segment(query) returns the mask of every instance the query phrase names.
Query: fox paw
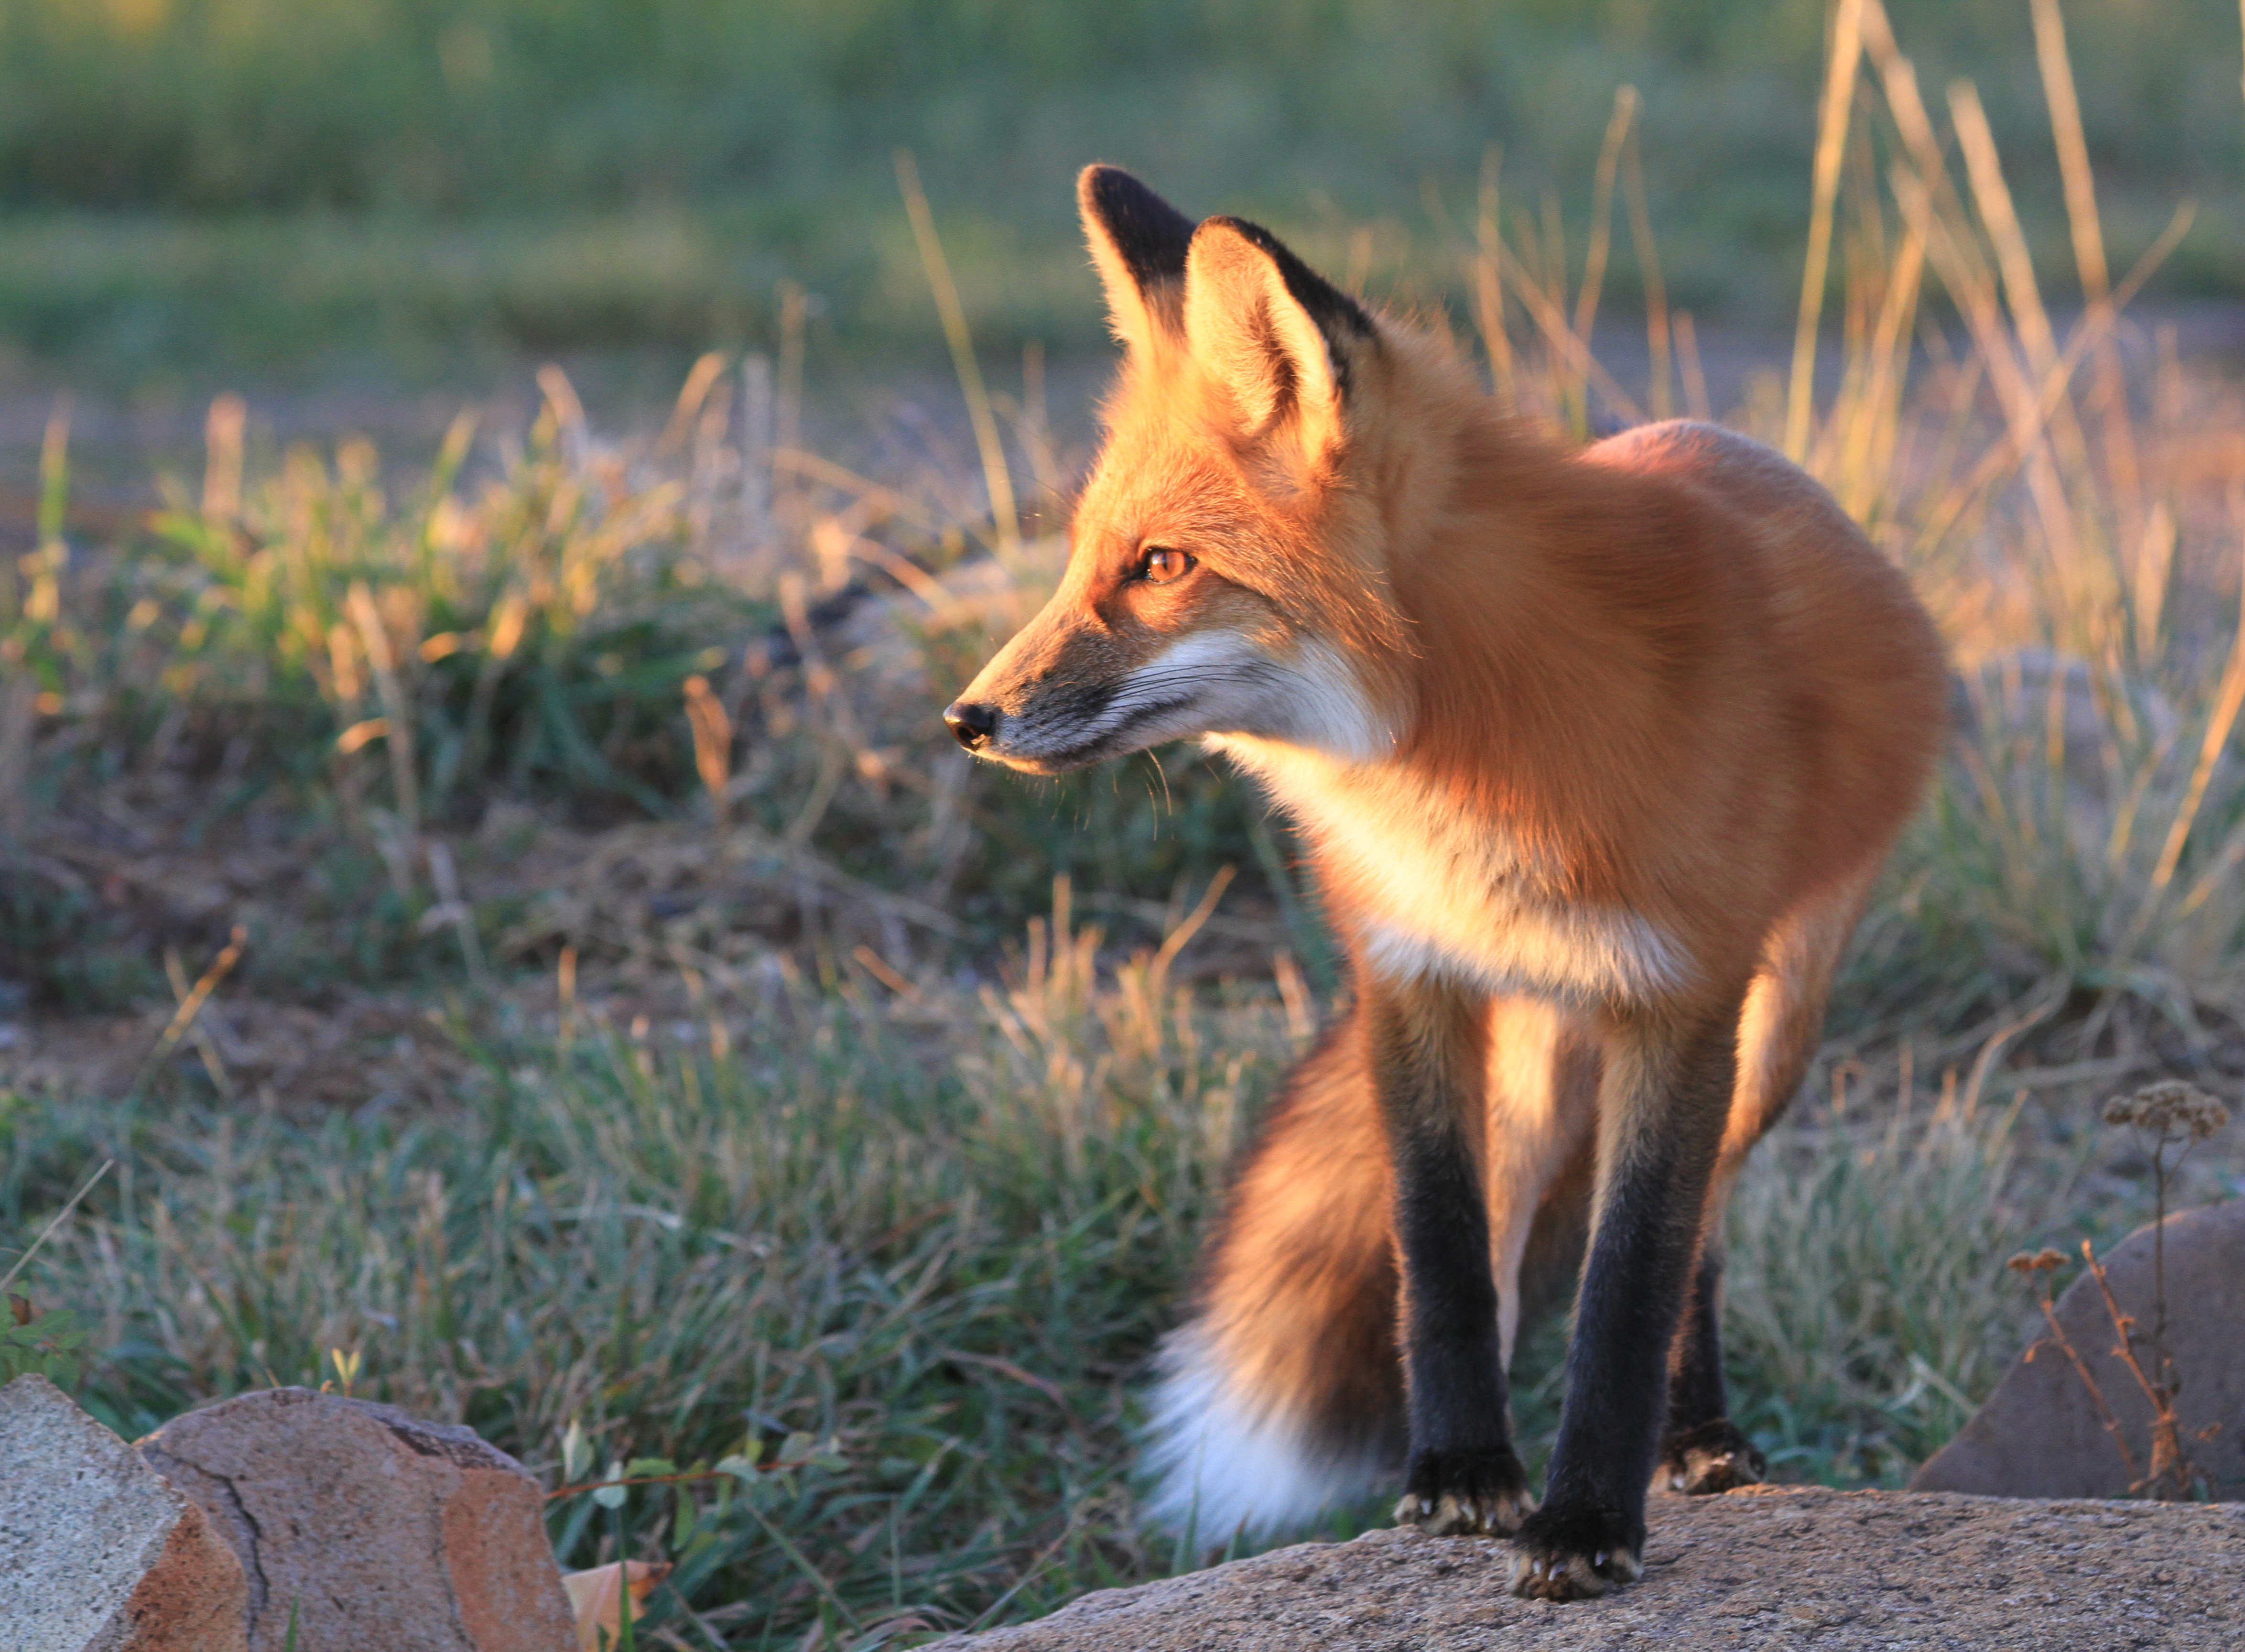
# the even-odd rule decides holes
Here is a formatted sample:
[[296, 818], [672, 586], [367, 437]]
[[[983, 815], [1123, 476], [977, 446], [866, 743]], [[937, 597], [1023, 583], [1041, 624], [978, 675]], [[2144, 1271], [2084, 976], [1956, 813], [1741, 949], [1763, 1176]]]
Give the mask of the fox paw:
[[1642, 1575], [1643, 1526], [1618, 1509], [1546, 1507], [1529, 1516], [1515, 1537], [1510, 1583], [1513, 1593], [1523, 1597], [1561, 1601], [1595, 1597], [1637, 1580]]
[[1527, 1489], [1525, 1471], [1509, 1445], [1481, 1450], [1422, 1452], [1413, 1456], [1405, 1494], [1394, 1508], [1396, 1524], [1415, 1526], [1430, 1535], [1486, 1534], [1506, 1535], [1516, 1531], [1536, 1506]]
[[1717, 1493], [1761, 1481], [1767, 1472], [1766, 1459], [1751, 1440], [1727, 1418], [1718, 1418], [1670, 1435], [1664, 1442], [1653, 1483], [1655, 1489], [1690, 1495]]

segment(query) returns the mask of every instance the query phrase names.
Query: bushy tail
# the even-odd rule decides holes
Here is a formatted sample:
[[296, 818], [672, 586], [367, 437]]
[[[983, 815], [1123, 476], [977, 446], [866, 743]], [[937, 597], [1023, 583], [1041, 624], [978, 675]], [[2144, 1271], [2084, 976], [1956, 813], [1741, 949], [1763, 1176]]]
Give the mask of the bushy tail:
[[1401, 1377], [1395, 1338], [1397, 1280], [1391, 1241], [1392, 1175], [1360, 1029], [1352, 1014], [1299, 1065], [1261, 1124], [1257, 1140], [1233, 1184], [1221, 1225], [1205, 1246], [1193, 1316], [1163, 1343], [1149, 1433], [1148, 1464], [1159, 1480], [1149, 1511], [1160, 1524], [1211, 1542], [1294, 1525], [1377, 1484], [1401, 1457]]

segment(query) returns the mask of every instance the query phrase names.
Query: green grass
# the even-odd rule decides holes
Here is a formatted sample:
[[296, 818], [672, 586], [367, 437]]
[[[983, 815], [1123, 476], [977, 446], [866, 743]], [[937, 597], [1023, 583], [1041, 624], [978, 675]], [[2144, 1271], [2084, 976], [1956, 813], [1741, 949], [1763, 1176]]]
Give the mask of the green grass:
[[[469, 1424], [557, 1481], [565, 1431], [581, 1424], [599, 1467], [649, 1458], [694, 1467], [745, 1454], [794, 1466], [628, 1495], [632, 1553], [675, 1557], [682, 1591], [736, 1645], [795, 1644], [812, 1621], [847, 1644], [888, 1621], [939, 1626], [1048, 1609], [1077, 1591], [1197, 1562], [1136, 1530], [1129, 1466], [1135, 1387], [1155, 1335], [1170, 1319], [1235, 1139], [1300, 1041], [1268, 990], [1175, 993], [1147, 961], [1099, 973], [1088, 935], [980, 1005], [909, 1010], [858, 989], [827, 995], [795, 980], [712, 1044], [709, 1025], [471, 1038], [478, 1066], [439, 1117], [305, 1118], [220, 1107], [172, 1088], [162, 1100], [11, 1096], [0, 1216], [12, 1229], [61, 1200], [85, 1164], [116, 1156], [118, 1188], [34, 1263], [34, 1296], [75, 1306], [100, 1350], [81, 1399], [128, 1437], [206, 1397], [331, 1376], [330, 1349], [362, 1356], [354, 1391]], [[1987, 1316], [2006, 1317], [2001, 1257], [2041, 1232], [2052, 1212], [2006, 1201], [2002, 1126], [1982, 1116], [1904, 1126], [1875, 1098], [1876, 1127], [1805, 1118], [1771, 1144], [1733, 1222], [1733, 1378], [1782, 1468], [1843, 1484], [1891, 1483], [1959, 1420], [1951, 1396], [1984, 1390], [2008, 1350], [1991, 1345]], [[587, 1496], [556, 1506], [553, 1531], [565, 1565], [615, 1558]], [[1540, 1456], [1556, 1417], [1549, 1334], [1530, 1352], [1521, 1420]]]
[[[37, 550], [0, 584], [0, 974], [33, 1010], [105, 1009], [147, 1059], [54, 1071], [0, 1091], [0, 1234], [24, 1246], [99, 1163], [116, 1166], [24, 1273], [30, 1299], [85, 1329], [80, 1397], [128, 1434], [206, 1397], [350, 1370], [356, 1390], [473, 1425], [547, 1478], [706, 1469], [702, 1480], [557, 1501], [550, 1529], [566, 1563], [666, 1555], [681, 1567], [648, 1628], [736, 1647], [861, 1645], [1045, 1610], [1080, 1589], [1202, 1563], [1137, 1526], [1130, 1442], [1147, 1352], [1178, 1308], [1231, 1152], [1333, 998], [1321, 930], [1284, 833], [1197, 757], [1044, 786], [970, 765], [931, 712], [1052, 585], [1065, 547], [1048, 532], [1009, 548], [972, 471], [897, 462], [870, 480], [783, 449], [803, 403], [783, 364], [712, 359], [663, 431], [600, 440], [557, 375], [530, 430], [458, 435], [431, 474], [385, 466], [370, 446], [245, 455], [235, 408], [214, 409], [205, 474], [166, 480], [167, 510], [117, 543], [71, 540], [67, 444], [49, 445]], [[2245, 775], [2231, 755], [2245, 680], [2235, 604], [2235, 466], [2203, 459], [2237, 410], [2182, 364], [2135, 377], [2126, 419], [2074, 383], [2033, 402], [2040, 296], [1992, 273], [2000, 247], [1961, 176], [1920, 172], [1943, 249], [1927, 279], [1870, 167], [1842, 195], [1832, 306], [1842, 361], [1812, 406], [1759, 391], [1733, 419], [1799, 452], [1916, 580], [1957, 657], [1966, 724], [1867, 917], [1807, 1099], [1755, 1159], [1733, 1210], [1727, 1337], [1738, 1406], [1788, 1477], [1891, 1485], [1950, 1433], [2024, 1339], [2031, 1303], [2000, 1265], [2018, 1247], [2123, 1230], [2148, 1207], [2146, 1166], [2107, 1148], [2090, 1104], [2142, 1072], [2233, 1073], [2245, 1050]], [[422, 1071], [403, 1091], [371, 1070], [334, 1105], [259, 1078], [241, 1047], [295, 1039], [306, 1005], [339, 1018], [377, 996], [411, 1010]], [[1599, 399], [1565, 330], [1584, 296], [1529, 237], [1507, 234], [1508, 332], [1523, 411], [1577, 430]], [[1068, 485], [1037, 407], [999, 407], [1004, 456], [1036, 521], [1055, 521]], [[159, 1031], [232, 923], [249, 928], [248, 958], [218, 990], [225, 1037]], [[1531, 1457], [1545, 1450], [1559, 1405], [1556, 1325], [1528, 1342], [1519, 1415]], [[2237, 1191], [2209, 1157], [2180, 1200]], [[1915, 165], [1880, 125], [1875, 159]]]
[[[34, 1295], [82, 1303], [104, 1354], [84, 1400], [128, 1436], [152, 1427], [190, 1399], [329, 1375], [330, 1348], [363, 1354], [355, 1391], [466, 1422], [541, 1470], [557, 1470], [564, 1431], [581, 1423], [600, 1465], [653, 1457], [705, 1465], [749, 1447], [776, 1465], [730, 1489], [635, 1492], [629, 1509], [635, 1553], [672, 1547], [682, 1499], [700, 1499], [697, 1534], [677, 1547], [682, 1588], [750, 1646], [829, 1613], [851, 1635], [907, 1608], [932, 1623], [970, 1620], [1016, 1584], [1015, 1610], [1053, 1605], [1073, 1588], [1165, 1567], [1130, 1531], [1124, 1441], [1137, 1365], [1170, 1309], [1231, 1139], [1298, 1042], [1267, 991], [1196, 1003], [1146, 962], [1096, 982], [1088, 935], [964, 1026], [855, 990], [825, 995], [796, 979], [712, 1045], [708, 1023], [645, 1037], [587, 1027], [571, 1047], [535, 1034], [474, 1041], [478, 1068], [440, 1118], [295, 1119], [194, 1103], [10, 1098], [3, 1208], [10, 1228], [51, 1204], [87, 1156], [118, 1156], [125, 1189], [113, 1212], [65, 1233], [35, 1265]], [[583, 1497], [555, 1512], [564, 1563], [593, 1565], [606, 1536]], [[824, 1583], [810, 1586], [787, 1547], [817, 1558]]]
[[[1826, 7], [1797, 0], [1745, 10], [1711, 0], [1325, 4], [1285, 0], [1207, 6], [1151, 0], [1084, 10], [1008, 0], [965, 9], [902, 0], [720, 7], [687, 0], [494, 0], [448, 10], [383, 0], [240, 0], [221, 8], [169, 0], [7, 0], [0, 5], [0, 323], [14, 349], [120, 376], [177, 367], [302, 374], [350, 363], [410, 378], [470, 378], [458, 356], [614, 345], [770, 345], [782, 279], [806, 283], [844, 350], [929, 353], [928, 309], [896, 198], [892, 152], [912, 149], [953, 248], [967, 310], [992, 347], [1092, 345], [1100, 336], [1070, 219], [1073, 171], [1094, 158], [1132, 164], [1193, 212], [1246, 212], [1380, 293], [1462, 297], [1452, 233], [1488, 148], [1503, 149], [1509, 208], [1534, 227], [1550, 195], [1579, 224], [1615, 85], [1643, 92], [1647, 197], [1678, 301], [1757, 319], [1784, 309], [1797, 270]], [[2241, 278], [2237, 18], [2217, 0], [2072, 7], [2076, 57], [2098, 66], [2082, 101], [2116, 247], [2140, 249], [2184, 194], [2207, 207], [2169, 273], [2176, 291], [2236, 292]], [[2062, 256], [2065, 230], [2025, 7], [2004, 0], [1894, 0], [1932, 97], [1957, 74], [1980, 85], [2038, 246]], [[1635, 259], [1623, 248], [1614, 278], [1633, 290]]]

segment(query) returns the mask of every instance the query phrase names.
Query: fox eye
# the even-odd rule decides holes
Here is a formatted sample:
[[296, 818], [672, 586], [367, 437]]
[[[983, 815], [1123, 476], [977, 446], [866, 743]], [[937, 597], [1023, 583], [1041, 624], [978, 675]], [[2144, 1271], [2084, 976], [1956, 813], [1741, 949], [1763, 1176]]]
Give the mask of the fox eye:
[[1196, 565], [1196, 559], [1184, 552], [1171, 547], [1154, 547], [1144, 551], [1136, 574], [1136, 578], [1155, 584], [1167, 583], [1181, 577]]

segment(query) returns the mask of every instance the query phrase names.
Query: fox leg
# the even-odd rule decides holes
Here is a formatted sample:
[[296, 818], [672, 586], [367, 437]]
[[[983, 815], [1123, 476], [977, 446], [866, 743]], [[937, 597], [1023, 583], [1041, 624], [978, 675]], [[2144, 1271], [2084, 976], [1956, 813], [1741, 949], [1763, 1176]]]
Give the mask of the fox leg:
[[1395, 1240], [1401, 1270], [1401, 1331], [1409, 1445], [1405, 1491], [1395, 1518], [1434, 1533], [1510, 1532], [1530, 1506], [1524, 1470], [1512, 1444], [1477, 1113], [1485, 1074], [1486, 1003], [1484, 996], [1440, 980], [1382, 981], [1367, 973], [1363, 987], [1368, 1049], [1394, 1173]]
[[1703, 1241], [1671, 1354], [1666, 1424], [1653, 1478], [1654, 1489], [1694, 1495], [1713, 1493], [1760, 1482], [1767, 1472], [1767, 1460], [1750, 1438], [1729, 1418], [1721, 1360], [1719, 1325], [1723, 1256], [1719, 1238], [1710, 1234]]
[[1719, 1331], [1723, 1255], [1722, 1227], [1729, 1196], [1749, 1151], [1792, 1105], [1818, 1046], [1830, 986], [1841, 952], [1858, 920], [1877, 868], [1874, 861], [1780, 921], [1767, 937], [1739, 1021], [1738, 1078], [1707, 1200], [1700, 1252], [1672, 1352], [1666, 1430], [1654, 1479], [1656, 1488], [1699, 1495], [1759, 1481], [1767, 1471], [1764, 1456], [1728, 1417]]
[[1593, 1230], [1569, 1354], [1567, 1394], [1542, 1507], [1525, 1519], [1515, 1541], [1512, 1587], [1520, 1594], [1562, 1601], [1598, 1594], [1641, 1575], [1646, 1493], [1665, 1411], [1668, 1354], [1698, 1251], [1706, 1201], [1734, 1085], [1740, 990], [1690, 1016], [1642, 1012], [1617, 1014], [1608, 1036], [1601, 1084], [1597, 1186]]
[[1577, 1014], [1537, 998], [1498, 997], [1489, 1004], [1482, 1169], [1489, 1220], [1492, 1266], [1498, 1298], [1501, 1363], [1509, 1373], [1524, 1322], [1562, 1295], [1571, 1295], [1579, 1270], [1581, 1217], [1587, 1207], [1586, 1161], [1597, 1110], [1597, 1050], [1594, 1035]]

